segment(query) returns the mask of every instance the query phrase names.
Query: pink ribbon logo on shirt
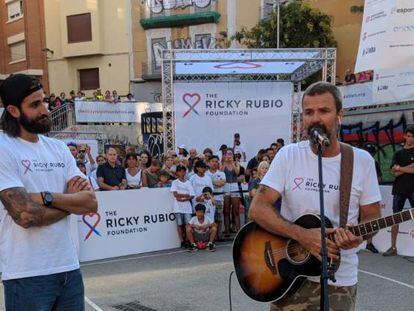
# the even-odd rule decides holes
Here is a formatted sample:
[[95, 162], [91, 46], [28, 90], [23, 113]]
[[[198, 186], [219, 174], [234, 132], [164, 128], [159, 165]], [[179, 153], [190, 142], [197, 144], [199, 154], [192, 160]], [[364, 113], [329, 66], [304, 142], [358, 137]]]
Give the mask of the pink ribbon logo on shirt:
[[[101, 237], [101, 235], [97, 229], [96, 228], [99, 223], [101, 219], [101, 217], [99, 213], [90, 213], [88, 214], [84, 214], [82, 217], [83, 222], [87, 225], [90, 229], [86, 236], [85, 237], [84, 241], [86, 241], [91, 236], [93, 232], [99, 236]], [[88, 217], [91, 221], [90, 223], [87, 219]]]
[[295, 178], [294, 181], [295, 187], [292, 188], [292, 192], [293, 191], [297, 189], [301, 190], [300, 185], [304, 182], [304, 178], [300, 177], [299, 178]]
[[25, 169], [24, 173], [25, 175], [28, 171], [32, 172], [31, 165], [31, 161], [29, 160], [22, 160], [21, 163]]
[[196, 93], [185, 93], [182, 98], [184, 102], [189, 108], [184, 114], [183, 117], [184, 119], [192, 110], [195, 114], [199, 115], [198, 111], [195, 108], [198, 104], [200, 102], [201, 98], [200, 94]]

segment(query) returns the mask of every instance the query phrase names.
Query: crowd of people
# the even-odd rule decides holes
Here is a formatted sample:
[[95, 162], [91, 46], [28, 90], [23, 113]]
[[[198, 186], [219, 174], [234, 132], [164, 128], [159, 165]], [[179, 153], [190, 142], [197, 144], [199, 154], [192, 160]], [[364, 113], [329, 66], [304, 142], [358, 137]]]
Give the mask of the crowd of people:
[[74, 104], [76, 100], [100, 101], [105, 102], [113, 103], [115, 104], [121, 102], [134, 102], [136, 101], [131, 92], [124, 96], [120, 96], [116, 90], [111, 91], [107, 89], [103, 95], [102, 91], [98, 88], [93, 94], [92, 98], [87, 98], [85, 93], [79, 90], [76, 94], [74, 90], [70, 90], [69, 97], [67, 97], [65, 92], [61, 92], [57, 97], [55, 93], [52, 93], [48, 96], [46, 96], [45, 101], [48, 105], [49, 111], [53, 111], [59, 108], [69, 104]]
[[[211, 148], [205, 148], [201, 154], [194, 148], [187, 149], [184, 145], [178, 146], [178, 152], [172, 151], [167, 152], [161, 159], [151, 157], [150, 153], [144, 150], [139, 153], [127, 153], [123, 159], [115, 148], [111, 147], [106, 150], [105, 155], [98, 155], [94, 160], [89, 146], [82, 144], [68, 143], [68, 147], [75, 158], [79, 169], [88, 177], [93, 188], [97, 191], [136, 189], [143, 187], [154, 188], [169, 188], [175, 200], [174, 207], [178, 228], [178, 232], [182, 247], [188, 247], [192, 250], [198, 249], [192, 238], [192, 230], [198, 230], [198, 234], [205, 234], [209, 235], [210, 244], [204, 246], [214, 251], [214, 240], [229, 239], [231, 233], [237, 232], [240, 228], [240, 209], [246, 212], [241, 216], [245, 218], [249, 204], [276, 154], [284, 145], [284, 140], [280, 138], [267, 148], [260, 149], [254, 157], [246, 163], [246, 154], [239, 134], [235, 132], [233, 149], [223, 144], [217, 153], [213, 152]], [[204, 228], [200, 229], [200, 219], [191, 218], [196, 217], [201, 213], [205, 213], [209, 228], [206, 233]], [[280, 201], [274, 206], [280, 209]], [[211, 230], [217, 230], [210, 238]]]

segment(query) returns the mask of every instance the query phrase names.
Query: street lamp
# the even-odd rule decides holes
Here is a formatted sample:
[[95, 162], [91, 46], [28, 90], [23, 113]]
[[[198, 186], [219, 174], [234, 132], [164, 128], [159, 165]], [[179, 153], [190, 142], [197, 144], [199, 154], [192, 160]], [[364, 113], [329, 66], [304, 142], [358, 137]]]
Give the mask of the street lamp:
[[277, 11], [277, 49], [279, 49], [280, 39], [280, 4], [283, 3], [290, 1], [288, 0], [273, 0], [273, 9]]

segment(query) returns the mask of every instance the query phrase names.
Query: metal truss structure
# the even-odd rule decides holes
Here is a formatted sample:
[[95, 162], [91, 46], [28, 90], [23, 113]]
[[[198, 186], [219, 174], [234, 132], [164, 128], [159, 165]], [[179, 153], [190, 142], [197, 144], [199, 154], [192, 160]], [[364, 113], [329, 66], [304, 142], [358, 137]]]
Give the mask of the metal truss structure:
[[[336, 48], [324, 48], [322, 49], [237, 49], [215, 50], [164, 50], [162, 61], [162, 79], [164, 152], [175, 148], [174, 101], [174, 83], [178, 81], [196, 82], [211, 81], [219, 82], [254, 81], [289, 81], [293, 83], [295, 91], [292, 97], [292, 141], [298, 141], [300, 134], [301, 123], [300, 118], [301, 109], [300, 100], [300, 90], [302, 81], [316, 72], [322, 71], [322, 80], [335, 84], [336, 72]], [[280, 68], [280, 72], [276, 71], [269, 73], [233, 73], [203, 72], [181, 73], [177, 69], [177, 65], [188, 64], [197, 65], [197, 63], [233, 63], [251, 62], [272, 63], [276, 68]], [[294, 70], [290, 72], [283, 70], [287, 66], [293, 66]]]

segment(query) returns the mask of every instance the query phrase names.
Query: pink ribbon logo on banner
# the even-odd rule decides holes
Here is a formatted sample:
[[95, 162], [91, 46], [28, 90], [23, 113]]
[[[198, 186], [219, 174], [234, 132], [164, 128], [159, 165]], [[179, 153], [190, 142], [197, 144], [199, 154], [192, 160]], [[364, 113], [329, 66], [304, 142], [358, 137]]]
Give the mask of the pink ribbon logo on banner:
[[232, 62], [218, 65], [214, 66], [214, 68], [219, 69], [253, 69], [261, 67], [262, 65], [259, 64], [246, 61], [244, 62]]
[[297, 189], [301, 190], [300, 185], [304, 182], [304, 178], [300, 177], [301, 178], [295, 178], [294, 181], [295, 187], [292, 188], [292, 192], [293, 191]]
[[29, 160], [22, 160], [21, 163], [25, 169], [24, 173], [25, 175], [28, 171], [32, 172], [32, 169], [30, 168], [31, 166], [31, 161]]
[[201, 98], [200, 94], [196, 93], [185, 93], [182, 98], [184, 102], [189, 108], [184, 114], [183, 117], [184, 119], [192, 110], [195, 114], [199, 115], [198, 111], [195, 108], [198, 104], [200, 102]]
[[[89, 232], [86, 235], [84, 241], [86, 241], [90, 237], [93, 232], [96, 234], [101, 237], [101, 235], [97, 229], [96, 228], [99, 223], [101, 219], [101, 217], [99, 213], [91, 213], [87, 214], [84, 214], [82, 217], [83, 222], [90, 228]], [[90, 223], [86, 218], [88, 218], [92, 221]], [[93, 223], [94, 219], [96, 221]]]

